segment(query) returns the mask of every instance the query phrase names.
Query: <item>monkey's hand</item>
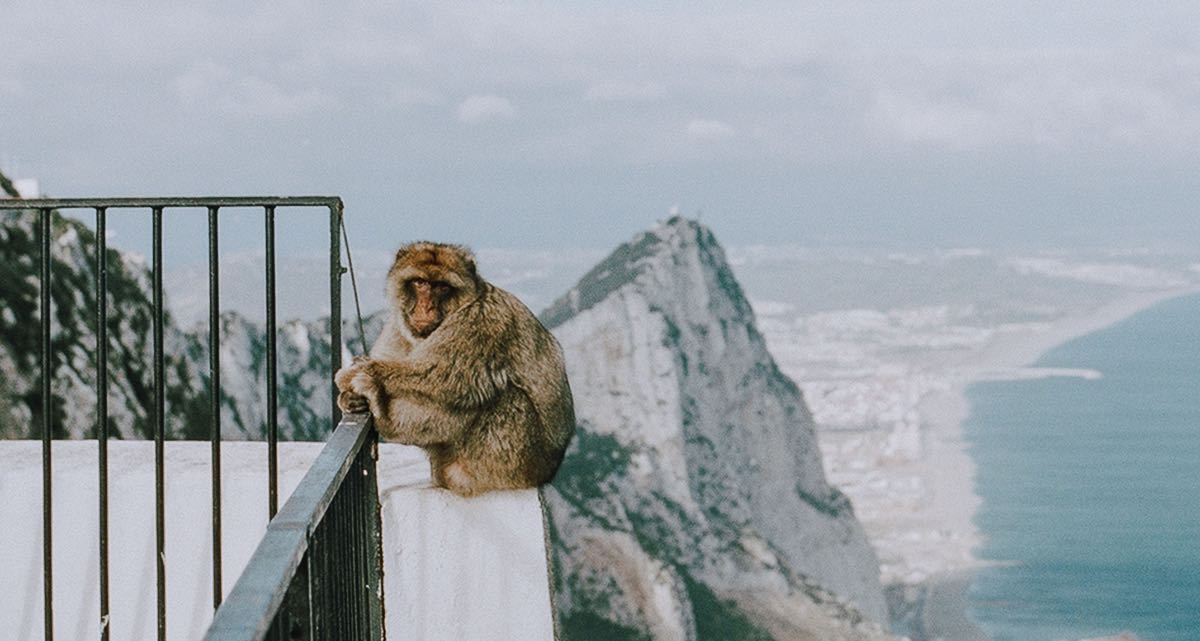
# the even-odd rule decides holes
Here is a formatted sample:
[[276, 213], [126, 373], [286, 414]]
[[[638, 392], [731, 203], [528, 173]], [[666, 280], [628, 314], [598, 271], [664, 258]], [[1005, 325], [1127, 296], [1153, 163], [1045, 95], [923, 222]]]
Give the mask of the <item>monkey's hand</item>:
[[379, 364], [369, 359], [358, 359], [352, 366], [340, 370], [335, 376], [335, 382], [339, 389], [339, 406], [345, 401], [346, 406], [354, 408], [343, 410], [361, 412], [369, 410], [376, 419], [386, 423], [388, 418], [386, 405], [381, 402], [381, 389], [376, 370]]
[[367, 399], [352, 392], [348, 391], [341, 391], [338, 396], [337, 403], [342, 412], [352, 414], [368, 412], [370, 407]]
[[335, 376], [335, 382], [339, 390], [337, 401], [338, 406], [344, 413], [364, 413], [370, 411], [370, 403], [367, 397], [353, 390], [351, 383], [356, 376], [364, 373], [361, 365], [369, 360], [365, 357], [360, 356], [354, 358], [354, 364], [338, 371]]

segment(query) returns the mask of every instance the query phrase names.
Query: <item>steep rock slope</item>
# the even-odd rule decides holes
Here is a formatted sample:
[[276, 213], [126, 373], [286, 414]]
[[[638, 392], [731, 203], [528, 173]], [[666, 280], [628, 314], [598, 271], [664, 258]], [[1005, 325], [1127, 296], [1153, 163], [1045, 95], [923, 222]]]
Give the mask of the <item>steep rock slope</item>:
[[[94, 235], [85, 225], [54, 213], [51, 226], [51, 279], [52, 415], [56, 438], [87, 438], [95, 435], [96, 387], [95, 351], [97, 346]], [[0, 438], [27, 438], [39, 436], [42, 411], [40, 345], [39, 233], [34, 212], [4, 211], [0, 218], [0, 303]], [[109, 423], [116, 438], [145, 437], [153, 432], [152, 313], [149, 272], [139, 258], [109, 249], [106, 258], [108, 277]], [[193, 426], [206, 422], [202, 417], [205, 384], [193, 363], [183, 355], [186, 338], [171, 322], [168, 313], [164, 327], [165, 381], [168, 429], [173, 435], [190, 436]]]
[[554, 535], [560, 613], [567, 636], [640, 636], [662, 639], [771, 638], [870, 638], [879, 631], [861, 620], [887, 621], [875, 558], [845, 496], [825, 482], [810, 414], [796, 385], [779, 372], [754, 324], [754, 316], [712, 233], [695, 222], [676, 217], [617, 249], [541, 316], [565, 348], [580, 432], [557, 479], [546, 495]]
[[[327, 318], [307, 322], [296, 320], [278, 324], [276, 334], [278, 424], [281, 438], [289, 440], [323, 440], [331, 430], [330, 337]], [[266, 332], [264, 327], [233, 312], [224, 312], [219, 318], [219, 336], [220, 378], [222, 394], [221, 419], [223, 438], [249, 440], [265, 438], [267, 398]], [[207, 324], [199, 324], [187, 331], [187, 359], [203, 369], [206, 399], [208, 392], [209, 335]]]

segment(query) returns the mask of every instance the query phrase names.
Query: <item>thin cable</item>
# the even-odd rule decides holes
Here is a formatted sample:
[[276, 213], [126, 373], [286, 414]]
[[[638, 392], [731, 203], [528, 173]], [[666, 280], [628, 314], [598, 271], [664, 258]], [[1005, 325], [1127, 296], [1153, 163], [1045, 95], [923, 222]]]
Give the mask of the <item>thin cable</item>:
[[345, 216], [341, 217], [342, 236], [344, 241], [355, 303], [357, 319], [364, 356], [369, 352], [365, 335], [365, 331], [357, 287], [356, 278], [348, 237], [345, 224]]

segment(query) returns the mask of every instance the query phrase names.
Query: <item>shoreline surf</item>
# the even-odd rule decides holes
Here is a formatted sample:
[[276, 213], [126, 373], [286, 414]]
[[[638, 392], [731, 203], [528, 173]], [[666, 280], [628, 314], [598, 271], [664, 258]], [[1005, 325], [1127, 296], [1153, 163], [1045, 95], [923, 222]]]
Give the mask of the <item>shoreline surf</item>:
[[[982, 502], [975, 489], [976, 464], [967, 450], [964, 425], [972, 410], [965, 390], [971, 385], [984, 380], [1007, 380], [1020, 375], [1047, 352], [1072, 340], [1116, 324], [1161, 302], [1200, 292], [1200, 286], [1173, 289], [1136, 292], [1119, 297], [1087, 312], [1067, 316], [1034, 329], [1000, 334], [981, 350], [944, 364], [949, 382], [945, 389], [929, 393], [918, 405], [926, 442], [925, 478], [931, 492], [928, 511], [941, 528], [956, 535], [947, 537], [945, 555], [949, 569], [929, 575], [922, 583], [925, 587], [917, 616], [922, 629], [946, 638], [975, 640], [987, 638], [973, 623], [966, 594], [975, 572], [985, 564], [974, 554], [985, 538], [973, 522]], [[1078, 373], [1049, 372], [1048, 375], [1085, 375]], [[944, 636], [953, 630], [955, 637]]]

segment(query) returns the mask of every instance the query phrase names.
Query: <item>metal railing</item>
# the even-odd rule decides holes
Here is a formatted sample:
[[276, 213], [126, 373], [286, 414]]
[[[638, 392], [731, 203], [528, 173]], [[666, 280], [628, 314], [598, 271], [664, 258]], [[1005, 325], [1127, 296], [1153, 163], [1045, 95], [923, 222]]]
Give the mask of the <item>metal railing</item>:
[[[92, 209], [95, 215], [96, 431], [98, 450], [99, 623], [101, 641], [110, 640], [109, 610], [108, 345], [108, 271], [106, 221], [110, 209], [149, 209], [152, 221], [153, 403], [154, 412], [157, 640], [166, 640], [166, 608], [164, 443], [166, 439], [162, 227], [164, 209], [201, 208], [208, 212], [210, 429], [212, 489], [212, 595], [214, 608], [220, 607], [223, 595], [221, 497], [221, 417], [218, 226], [221, 208], [262, 208], [265, 228], [266, 280], [268, 499], [270, 517], [276, 516], [278, 496], [275, 261], [275, 214], [278, 207], [324, 208], [329, 210], [329, 277], [331, 350], [330, 405], [334, 424], [340, 419], [331, 373], [341, 366], [341, 248], [343, 225], [343, 202], [337, 197], [214, 197], [210, 198], [105, 198], [0, 200], [0, 210], [36, 211], [39, 258], [41, 401], [44, 640], [54, 641], [53, 594], [52, 447], [54, 430], [51, 345], [52, 219], [59, 209]], [[245, 576], [230, 595], [244, 601], [219, 610], [212, 639], [262, 639], [262, 635], [234, 636], [236, 618], [253, 612], [256, 621], [264, 620], [256, 599], [267, 598], [272, 607], [282, 604], [281, 617], [271, 630], [288, 630], [281, 638], [381, 638], [381, 567], [363, 561], [360, 568], [339, 555], [338, 545], [361, 551], [379, 543], [378, 508], [371, 429], [366, 422], [343, 422], [305, 480], [286, 506], [287, 518], [271, 525]], [[316, 606], [352, 604], [357, 623], [346, 623], [340, 610], [332, 614]], [[329, 637], [324, 630], [365, 630], [364, 635]], [[371, 594], [357, 596], [350, 582], [365, 579]], [[309, 612], [307, 627], [292, 623], [303, 611]], [[282, 565], [271, 551], [293, 555]], [[290, 636], [295, 629], [311, 631], [314, 636]], [[354, 568], [348, 578], [338, 575], [347, 568]], [[275, 583], [267, 590], [268, 574]]]
[[376, 476], [377, 440], [367, 415], [346, 415], [295, 491], [274, 519], [225, 603], [218, 609], [204, 641], [259, 641], [264, 640], [329, 641], [379, 641], [383, 638], [382, 561], [380, 518]]

